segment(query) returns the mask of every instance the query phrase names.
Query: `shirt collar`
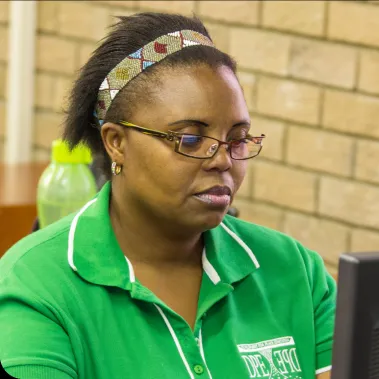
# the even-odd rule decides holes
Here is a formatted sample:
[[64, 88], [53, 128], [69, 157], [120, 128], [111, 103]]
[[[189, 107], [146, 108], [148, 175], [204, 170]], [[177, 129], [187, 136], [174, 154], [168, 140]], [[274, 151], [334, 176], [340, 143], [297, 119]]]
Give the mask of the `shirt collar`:
[[[121, 250], [115, 236], [111, 223], [109, 213], [109, 202], [111, 190], [111, 183], [107, 182], [94, 200], [89, 202], [76, 214], [71, 223], [68, 239], [68, 262], [72, 269], [78, 273], [83, 279], [94, 284], [119, 287], [129, 291], [136, 280], [132, 266]], [[203, 254], [203, 264], [204, 270], [214, 284], [221, 282], [231, 284], [242, 279], [259, 268], [259, 263], [251, 250], [238, 234], [235, 227], [236, 219], [227, 215], [219, 226], [204, 233], [205, 248]]]

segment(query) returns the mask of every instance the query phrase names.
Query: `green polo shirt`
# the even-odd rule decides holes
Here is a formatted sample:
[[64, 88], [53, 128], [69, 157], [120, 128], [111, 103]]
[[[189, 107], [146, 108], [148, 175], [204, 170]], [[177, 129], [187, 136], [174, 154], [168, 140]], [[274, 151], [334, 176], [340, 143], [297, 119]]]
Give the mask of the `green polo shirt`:
[[111, 226], [108, 210], [111, 185], [107, 183], [95, 198], [77, 213], [25, 238], [8, 251], [0, 261], [0, 360], [6, 371], [16, 378], [61, 379], [115, 379], [122, 378], [145, 379], [161, 378], [176, 379], [198, 378], [229, 379], [259, 378], [282, 379], [314, 379], [316, 374], [330, 369], [335, 302], [335, 282], [327, 273], [319, 255], [305, 248], [291, 237], [226, 215], [221, 225], [204, 233], [203, 276], [198, 305], [196, 326], [193, 331], [182, 317], [177, 314], [138, 281], [132, 266], [119, 247]]

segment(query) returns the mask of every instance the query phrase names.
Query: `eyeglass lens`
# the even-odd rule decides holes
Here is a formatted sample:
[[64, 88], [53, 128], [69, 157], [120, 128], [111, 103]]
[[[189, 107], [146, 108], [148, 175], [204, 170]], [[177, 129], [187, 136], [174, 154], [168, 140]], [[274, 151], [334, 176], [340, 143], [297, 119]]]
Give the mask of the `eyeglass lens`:
[[[191, 135], [182, 135], [179, 147], [179, 152], [191, 156], [199, 158], [208, 158], [213, 156], [217, 150], [219, 144], [213, 139], [205, 136]], [[235, 159], [244, 159], [256, 156], [259, 152], [261, 148], [261, 139], [258, 138], [254, 139], [241, 139], [231, 144], [231, 156]]]

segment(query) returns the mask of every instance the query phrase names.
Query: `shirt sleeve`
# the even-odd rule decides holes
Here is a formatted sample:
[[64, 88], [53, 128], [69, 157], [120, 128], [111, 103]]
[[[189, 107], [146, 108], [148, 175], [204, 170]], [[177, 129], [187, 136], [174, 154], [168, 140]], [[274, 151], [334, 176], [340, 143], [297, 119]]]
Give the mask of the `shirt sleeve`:
[[[31, 271], [26, 268], [17, 273], [12, 271], [4, 278], [0, 279], [0, 360], [5, 371], [14, 377], [22, 379], [36, 378], [41, 379], [77, 379], [75, 360], [69, 338], [59, 321], [59, 312], [50, 304], [48, 300], [39, 295], [38, 278], [34, 278]], [[46, 292], [46, 288], [41, 287], [40, 291]]]
[[316, 374], [322, 373], [331, 369], [334, 327], [336, 303], [336, 284], [334, 279], [326, 270], [323, 260], [318, 254], [313, 254], [313, 260], [314, 264], [312, 277], [313, 287], [314, 324], [315, 330], [316, 356]]

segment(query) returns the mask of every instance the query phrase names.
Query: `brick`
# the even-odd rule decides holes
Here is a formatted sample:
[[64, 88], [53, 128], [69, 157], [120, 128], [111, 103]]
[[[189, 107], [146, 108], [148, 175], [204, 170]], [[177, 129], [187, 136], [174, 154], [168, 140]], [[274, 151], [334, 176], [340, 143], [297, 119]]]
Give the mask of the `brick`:
[[242, 28], [232, 28], [230, 31], [230, 53], [241, 67], [272, 73], [283, 75], [287, 74], [288, 70], [290, 46], [290, 37], [271, 32]]
[[63, 115], [51, 112], [36, 112], [34, 116], [34, 129], [33, 144], [38, 147], [51, 148], [52, 141], [57, 138], [61, 137], [62, 128], [61, 127], [63, 120]]
[[340, 175], [344, 175], [348, 176], [351, 172], [351, 168], [353, 145], [353, 139], [349, 137], [338, 135], [332, 133], [303, 127], [290, 126], [287, 141], [287, 149], [286, 160], [291, 164], [303, 167]]
[[53, 93], [53, 110], [59, 112], [63, 112], [67, 110], [68, 104], [68, 99], [70, 92], [73, 86], [73, 80], [69, 78], [61, 77], [57, 77], [54, 82]]
[[326, 270], [330, 274], [336, 281], [338, 277], [338, 266], [336, 264], [332, 264], [327, 262], [324, 262]]
[[379, 224], [379, 188], [374, 186], [346, 180], [326, 177], [321, 177], [319, 209], [320, 214], [357, 225], [378, 228]]
[[379, 138], [379, 124], [377, 121], [379, 118], [379, 99], [374, 97], [363, 95], [332, 90], [326, 90], [325, 94], [324, 103], [323, 118], [322, 123], [324, 127], [337, 130], [343, 132]]
[[230, 48], [230, 39], [229, 28], [225, 26], [218, 24], [210, 22], [204, 22], [204, 24], [208, 31], [216, 47], [220, 50], [226, 53], [228, 53]]
[[355, 252], [362, 252], [379, 251], [379, 232], [373, 232], [360, 229], [356, 229], [352, 231], [351, 247], [350, 251]]
[[355, 74], [357, 63], [357, 53], [354, 48], [330, 43], [314, 41], [301, 38], [297, 38], [292, 41], [289, 70], [291, 75], [295, 77], [312, 81], [332, 86], [336, 86], [344, 88], [353, 88], [355, 84]]
[[96, 48], [96, 44], [94, 43], [84, 43], [80, 45], [79, 50], [77, 65], [76, 64], [77, 70], [81, 68], [85, 65]]
[[10, 2], [8, 1], [0, 1], [0, 22], [7, 22], [9, 19], [9, 14], [10, 10], [9, 8]]
[[63, 112], [67, 110], [68, 104], [68, 99], [69, 95], [74, 83], [72, 79], [64, 77], [57, 77], [54, 83], [53, 94], [53, 110], [59, 112]]
[[58, 17], [59, 1], [37, 1], [37, 28], [39, 31], [56, 32], [58, 23]]
[[113, 6], [120, 8], [125, 8], [129, 9], [134, 8], [136, 7], [137, 1], [133, 1], [117, 0], [111, 0], [105, 1], [93, 0], [91, 1], [97, 4], [101, 4]]
[[252, 171], [253, 160], [249, 160], [248, 162], [248, 166], [247, 168], [245, 177], [237, 193], [237, 197], [247, 199], [251, 198], [252, 193], [253, 177], [253, 169]]
[[254, 193], [255, 199], [265, 200], [275, 204], [299, 210], [310, 212], [315, 211], [315, 206], [316, 176], [312, 174], [280, 165], [258, 161], [254, 167]]
[[320, 36], [323, 34], [325, 1], [263, 1], [263, 14], [263, 26], [304, 34], [308, 34], [314, 36]]
[[38, 73], [35, 77], [35, 106], [43, 108], [52, 108], [52, 101], [54, 81], [54, 77], [50, 74], [42, 73]]
[[260, 4], [256, 1], [220, 1], [216, 3], [213, 1], [199, 1], [199, 15], [202, 17], [218, 20], [218, 21], [235, 22], [253, 25], [255, 25], [258, 23], [259, 13], [259, 8]]
[[[128, 17], [133, 15], [134, 13], [135, 15], [135, 11], [132, 10], [127, 8], [110, 8], [108, 9], [109, 11], [107, 25], [110, 26], [114, 25], [119, 22], [119, 21], [118, 17], [122, 16], [124, 17]], [[106, 31], [107, 34], [108, 30], [108, 28]]]
[[0, 26], [0, 44], [2, 47], [0, 50], [0, 62], [6, 62], [8, 59], [8, 29], [5, 27]]
[[320, 219], [310, 216], [288, 212], [285, 216], [284, 227], [284, 233], [289, 234], [308, 248], [318, 252], [322, 257], [330, 262], [337, 263], [340, 254], [348, 251], [348, 242], [349, 228], [341, 225], [336, 222]]
[[331, 0], [329, 9], [328, 28], [327, 34], [329, 38], [368, 45], [379, 46], [379, 33], [377, 32], [379, 29], [379, 8], [375, 7], [360, 2], [350, 1], [352, 2], [332, 1]]
[[286, 130], [286, 126], [284, 122], [270, 120], [255, 116], [252, 119], [252, 123], [251, 134], [258, 135], [265, 134], [267, 138], [263, 142], [263, 148], [259, 156], [260, 157], [264, 157], [273, 160], [282, 160], [283, 156], [283, 152], [284, 140]]
[[318, 124], [319, 120], [319, 112], [321, 89], [307, 84], [299, 83], [288, 80], [284, 80], [271, 78], [261, 77], [258, 82], [257, 111], [264, 114], [308, 124]]
[[358, 141], [357, 152], [355, 172], [355, 177], [364, 180], [379, 183], [379, 143], [372, 141]]
[[379, 51], [362, 50], [360, 56], [360, 67], [358, 83], [358, 88], [363, 91], [364, 91], [378, 95], [379, 93]]
[[238, 71], [237, 75], [242, 88], [244, 93], [244, 95], [249, 111], [253, 111], [255, 107], [255, 101], [254, 97], [256, 84], [256, 77], [254, 74], [242, 71]]
[[137, 4], [141, 10], [152, 10], [167, 13], [177, 13], [185, 15], [193, 15], [195, 5], [195, 1], [179, 0], [175, 0], [171, 1], [138, 1]]
[[97, 41], [101, 39], [105, 36], [107, 24], [109, 16], [109, 12], [108, 8], [98, 7], [92, 3], [68, 1], [63, 1], [59, 3], [58, 22], [58, 30], [61, 35], [88, 39]]
[[277, 230], [279, 230], [281, 226], [282, 215], [282, 211], [277, 209], [276, 207], [263, 204], [242, 199], [235, 199], [232, 204], [237, 208], [239, 212], [239, 218], [246, 221], [251, 222], [255, 224], [261, 225]]
[[70, 74], [74, 73], [75, 67], [76, 45], [72, 42], [61, 39], [51, 36], [40, 36], [37, 37], [36, 56], [36, 63], [37, 69], [45, 70], [53, 72], [58, 72]]
[[7, 66], [5, 65], [0, 65], [0, 97], [3, 98], [6, 96], [7, 86]]

